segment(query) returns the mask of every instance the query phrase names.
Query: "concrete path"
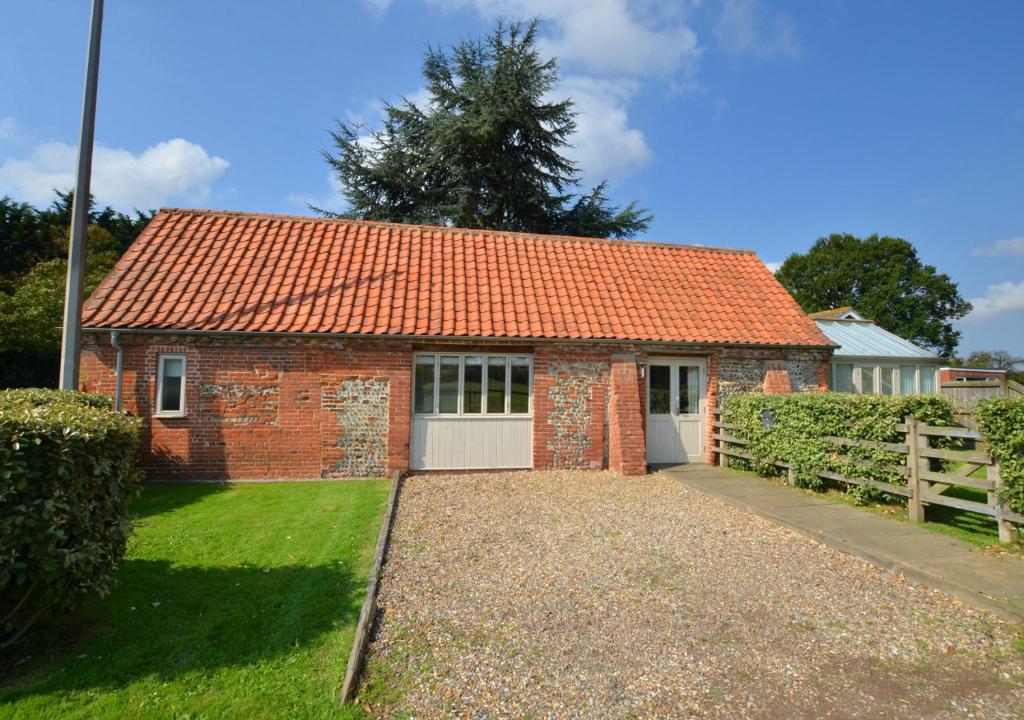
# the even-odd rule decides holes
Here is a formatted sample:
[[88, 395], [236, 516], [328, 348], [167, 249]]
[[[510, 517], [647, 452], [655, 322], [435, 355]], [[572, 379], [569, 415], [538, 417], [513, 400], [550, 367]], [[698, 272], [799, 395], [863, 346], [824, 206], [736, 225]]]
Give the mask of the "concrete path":
[[778, 485], [758, 478], [708, 465], [686, 465], [660, 470], [690, 488], [736, 507], [764, 517], [833, 547], [956, 596], [967, 602], [992, 611], [1011, 622], [1024, 623], [1024, 560], [1011, 557], [983, 555], [968, 543], [915, 526], [878, 516], [868, 511], [827, 501], [794, 488]]

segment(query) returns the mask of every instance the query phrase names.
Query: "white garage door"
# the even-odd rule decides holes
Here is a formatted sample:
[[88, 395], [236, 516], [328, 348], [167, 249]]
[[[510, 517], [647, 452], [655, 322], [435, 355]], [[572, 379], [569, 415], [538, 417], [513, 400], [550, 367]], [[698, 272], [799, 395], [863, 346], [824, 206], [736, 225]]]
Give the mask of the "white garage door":
[[410, 444], [410, 468], [420, 470], [532, 468], [532, 358], [527, 355], [480, 353], [417, 353], [414, 357], [412, 420]]

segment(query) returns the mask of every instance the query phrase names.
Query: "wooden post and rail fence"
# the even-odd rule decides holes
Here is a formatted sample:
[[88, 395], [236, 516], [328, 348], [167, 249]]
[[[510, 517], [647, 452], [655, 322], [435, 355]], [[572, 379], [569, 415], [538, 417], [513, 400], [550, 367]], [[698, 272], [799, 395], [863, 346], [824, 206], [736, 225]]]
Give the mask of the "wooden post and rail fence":
[[[854, 446], [892, 452], [905, 456], [904, 465], [887, 465], [843, 456], [844, 460], [854, 465], [880, 468], [906, 477], [906, 485], [897, 485], [873, 479], [852, 477], [823, 469], [814, 471], [819, 477], [841, 483], [865, 486], [907, 498], [909, 519], [915, 522], [924, 522], [924, 509], [928, 504], [949, 507], [993, 517], [997, 523], [1000, 542], [1007, 543], [1017, 540], [1017, 526], [1024, 525], [1024, 515], [1012, 511], [1000, 497], [1004, 484], [997, 464], [986, 450], [982, 433], [968, 428], [930, 426], [908, 416], [904, 422], [893, 425], [894, 431], [905, 435], [905, 442], [897, 443], [829, 436], [820, 439], [835, 445], [840, 456], [843, 448]], [[731, 458], [765, 462], [742, 450], [750, 442], [732, 434], [736, 429], [733, 424], [723, 422], [721, 408], [713, 408], [713, 449], [719, 465], [727, 467]], [[974, 441], [975, 450], [957, 450], [932, 447], [932, 438], [954, 438]], [[988, 496], [986, 503], [946, 495], [946, 491], [958, 486], [984, 490]], [[932, 470], [932, 460], [958, 461], [962, 464], [946, 472]], [[786, 470], [790, 484], [794, 484], [794, 471], [784, 460], [768, 463]], [[969, 477], [981, 467], [986, 468], [986, 478]]]

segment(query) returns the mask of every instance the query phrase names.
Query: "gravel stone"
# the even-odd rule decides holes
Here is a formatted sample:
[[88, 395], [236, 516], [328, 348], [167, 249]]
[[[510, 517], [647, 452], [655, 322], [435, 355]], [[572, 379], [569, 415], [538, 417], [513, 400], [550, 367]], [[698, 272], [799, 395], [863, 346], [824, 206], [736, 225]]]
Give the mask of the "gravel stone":
[[1024, 716], [1024, 656], [1019, 648], [1021, 629], [957, 600], [690, 490], [664, 475], [626, 477], [606, 472], [556, 471], [410, 477], [404, 482], [379, 597], [381, 616], [369, 655], [362, 702], [377, 717], [554, 718], [1016, 718]]

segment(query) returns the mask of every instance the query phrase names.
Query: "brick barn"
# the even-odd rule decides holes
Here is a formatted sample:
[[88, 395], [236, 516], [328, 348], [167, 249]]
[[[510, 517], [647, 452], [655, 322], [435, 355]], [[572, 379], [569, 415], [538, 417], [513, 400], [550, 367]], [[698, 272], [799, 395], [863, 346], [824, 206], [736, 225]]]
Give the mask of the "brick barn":
[[119, 395], [124, 409], [145, 419], [144, 466], [152, 478], [287, 478], [383, 475], [394, 471], [511, 468], [608, 468], [626, 473], [643, 473], [649, 464], [703, 461], [710, 450], [709, 410], [729, 392], [824, 390], [833, 347], [753, 252], [692, 246], [228, 212], [163, 209], [85, 304], [81, 386], [87, 390]]

